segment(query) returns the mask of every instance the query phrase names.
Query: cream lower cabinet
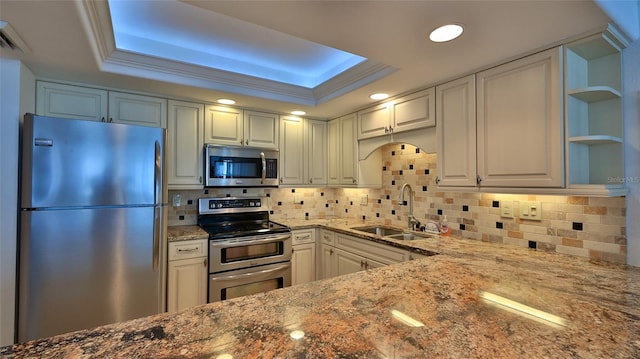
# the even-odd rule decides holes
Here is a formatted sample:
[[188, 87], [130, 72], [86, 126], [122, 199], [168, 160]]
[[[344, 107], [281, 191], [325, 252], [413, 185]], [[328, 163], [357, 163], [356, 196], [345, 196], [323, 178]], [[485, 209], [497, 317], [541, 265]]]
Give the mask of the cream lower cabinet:
[[206, 304], [207, 300], [207, 291], [208, 277], [207, 239], [195, 240], [175, 242], [169, 243], [168, 250], [167, 295], [167, 312], [174, 312], [197, 305]]
[[302, 230], [296, 230], [292, 232], [292, 257], [291, 261], [292, 275], [291, 281], [293, 285], [301, 284], [309, 282], [315, 281], [316, 277], [316, 242], [315, 229], [306, 229]]
[[203, 134], [204, 104], [193, 103], [181, 101], [169, 100], [168, 105], [167, 146], [166, 154], [168, 170], [167, 181], [169, 189], [202, 189], [203, 185]]
[[321, 268], [322, 278], [327, 278], [375, 268], [412, 259], [419, 257], [419, 255], [411, 257], [408, 251], [363, 239], [347, 235], [326, 230], [322, 230], [320, 242], [321, 244]]

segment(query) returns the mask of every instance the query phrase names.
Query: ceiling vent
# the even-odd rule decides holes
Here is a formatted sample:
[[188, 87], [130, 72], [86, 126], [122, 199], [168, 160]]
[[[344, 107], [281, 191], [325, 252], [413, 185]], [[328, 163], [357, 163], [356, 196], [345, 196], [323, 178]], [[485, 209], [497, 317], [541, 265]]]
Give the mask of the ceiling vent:
[[25, 54], [29, 52], [29, 49], [26, 45], [11, 26], [10, 26], [8, 22], [0, 20], [0, 45], [3, 49], [7, 49], [20, 51]]

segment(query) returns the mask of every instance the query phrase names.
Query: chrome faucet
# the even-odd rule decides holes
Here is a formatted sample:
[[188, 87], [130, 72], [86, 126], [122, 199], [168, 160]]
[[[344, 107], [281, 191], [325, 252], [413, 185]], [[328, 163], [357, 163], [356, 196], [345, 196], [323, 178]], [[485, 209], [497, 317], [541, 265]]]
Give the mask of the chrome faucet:
[[408, 226], [408, 230], [415, 230], [415, 228], [420, 226], [420, 222], [414, 217], [413, 212], [413, 200], [414, 192], [411, 187], [407, 182], [402, 185], [400, 196], [400, 200], [404, 205], [405, 199], [405, 191], [407, 187], [409, 190], [409, 203]]

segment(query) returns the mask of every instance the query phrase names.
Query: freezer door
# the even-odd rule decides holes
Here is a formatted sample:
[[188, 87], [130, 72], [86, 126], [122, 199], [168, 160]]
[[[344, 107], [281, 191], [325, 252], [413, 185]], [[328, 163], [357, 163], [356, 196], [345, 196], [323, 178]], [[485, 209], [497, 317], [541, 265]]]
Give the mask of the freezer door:
[[22, 152], [22, 208], [68, 207], [126, 205], [151, 205], [162, 201], [155, 192], [156, 165], [161, 165], [162, 161], [156, 162], [156, 143], [160, 144], [159, 150], [164, 151], [164, 129], [127, 125], [64, 119], [27, 115], [24, 122]]
[[[154, 207], [76, 209], [68, 210], [26, 211], [21, 213], [20, 269], [19, 274], [18, 336], [19, 342], [141, 317], [162, 312], [161, 280], [163, 268], [154, 269], [154, 257], [158, 255], [154, 245]], [[165, 262], [159, 259], [155, 264]]]

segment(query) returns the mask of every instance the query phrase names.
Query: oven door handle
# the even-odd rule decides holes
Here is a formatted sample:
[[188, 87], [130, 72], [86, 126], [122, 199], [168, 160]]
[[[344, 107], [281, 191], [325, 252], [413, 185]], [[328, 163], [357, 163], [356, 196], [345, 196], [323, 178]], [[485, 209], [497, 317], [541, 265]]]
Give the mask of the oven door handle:
[[267, 243], [283, 241], [292, 237], [289, 235], [284, 235], [282, 236], [272, 237], [261, 239], [252, 239], [245, 241], [234, 241], [229, 243], [225, 242], [220, 242], [210, 241], [211, 247], [218, 248], [222, 248], [235, 247], [241, 245], [245, 246], [246, 245], [262, 244]]
[[266, 175], [266, 160], [264, 152], [260, 152], [262, 167], [262, 173], [261, 180], [261, 184], [263, 184], [265, 183]]
[[260, 271], [242, 274], [232, 275], [222, 277], [218, 277], [212, 278], [212, 281], [228, 281], [235, 280], [241, 278], [245, 278], [264, 275], [270, 273], [278, 271], [289, 268], [290, 267], [289, 263], [284, 265], [273, 268]]

